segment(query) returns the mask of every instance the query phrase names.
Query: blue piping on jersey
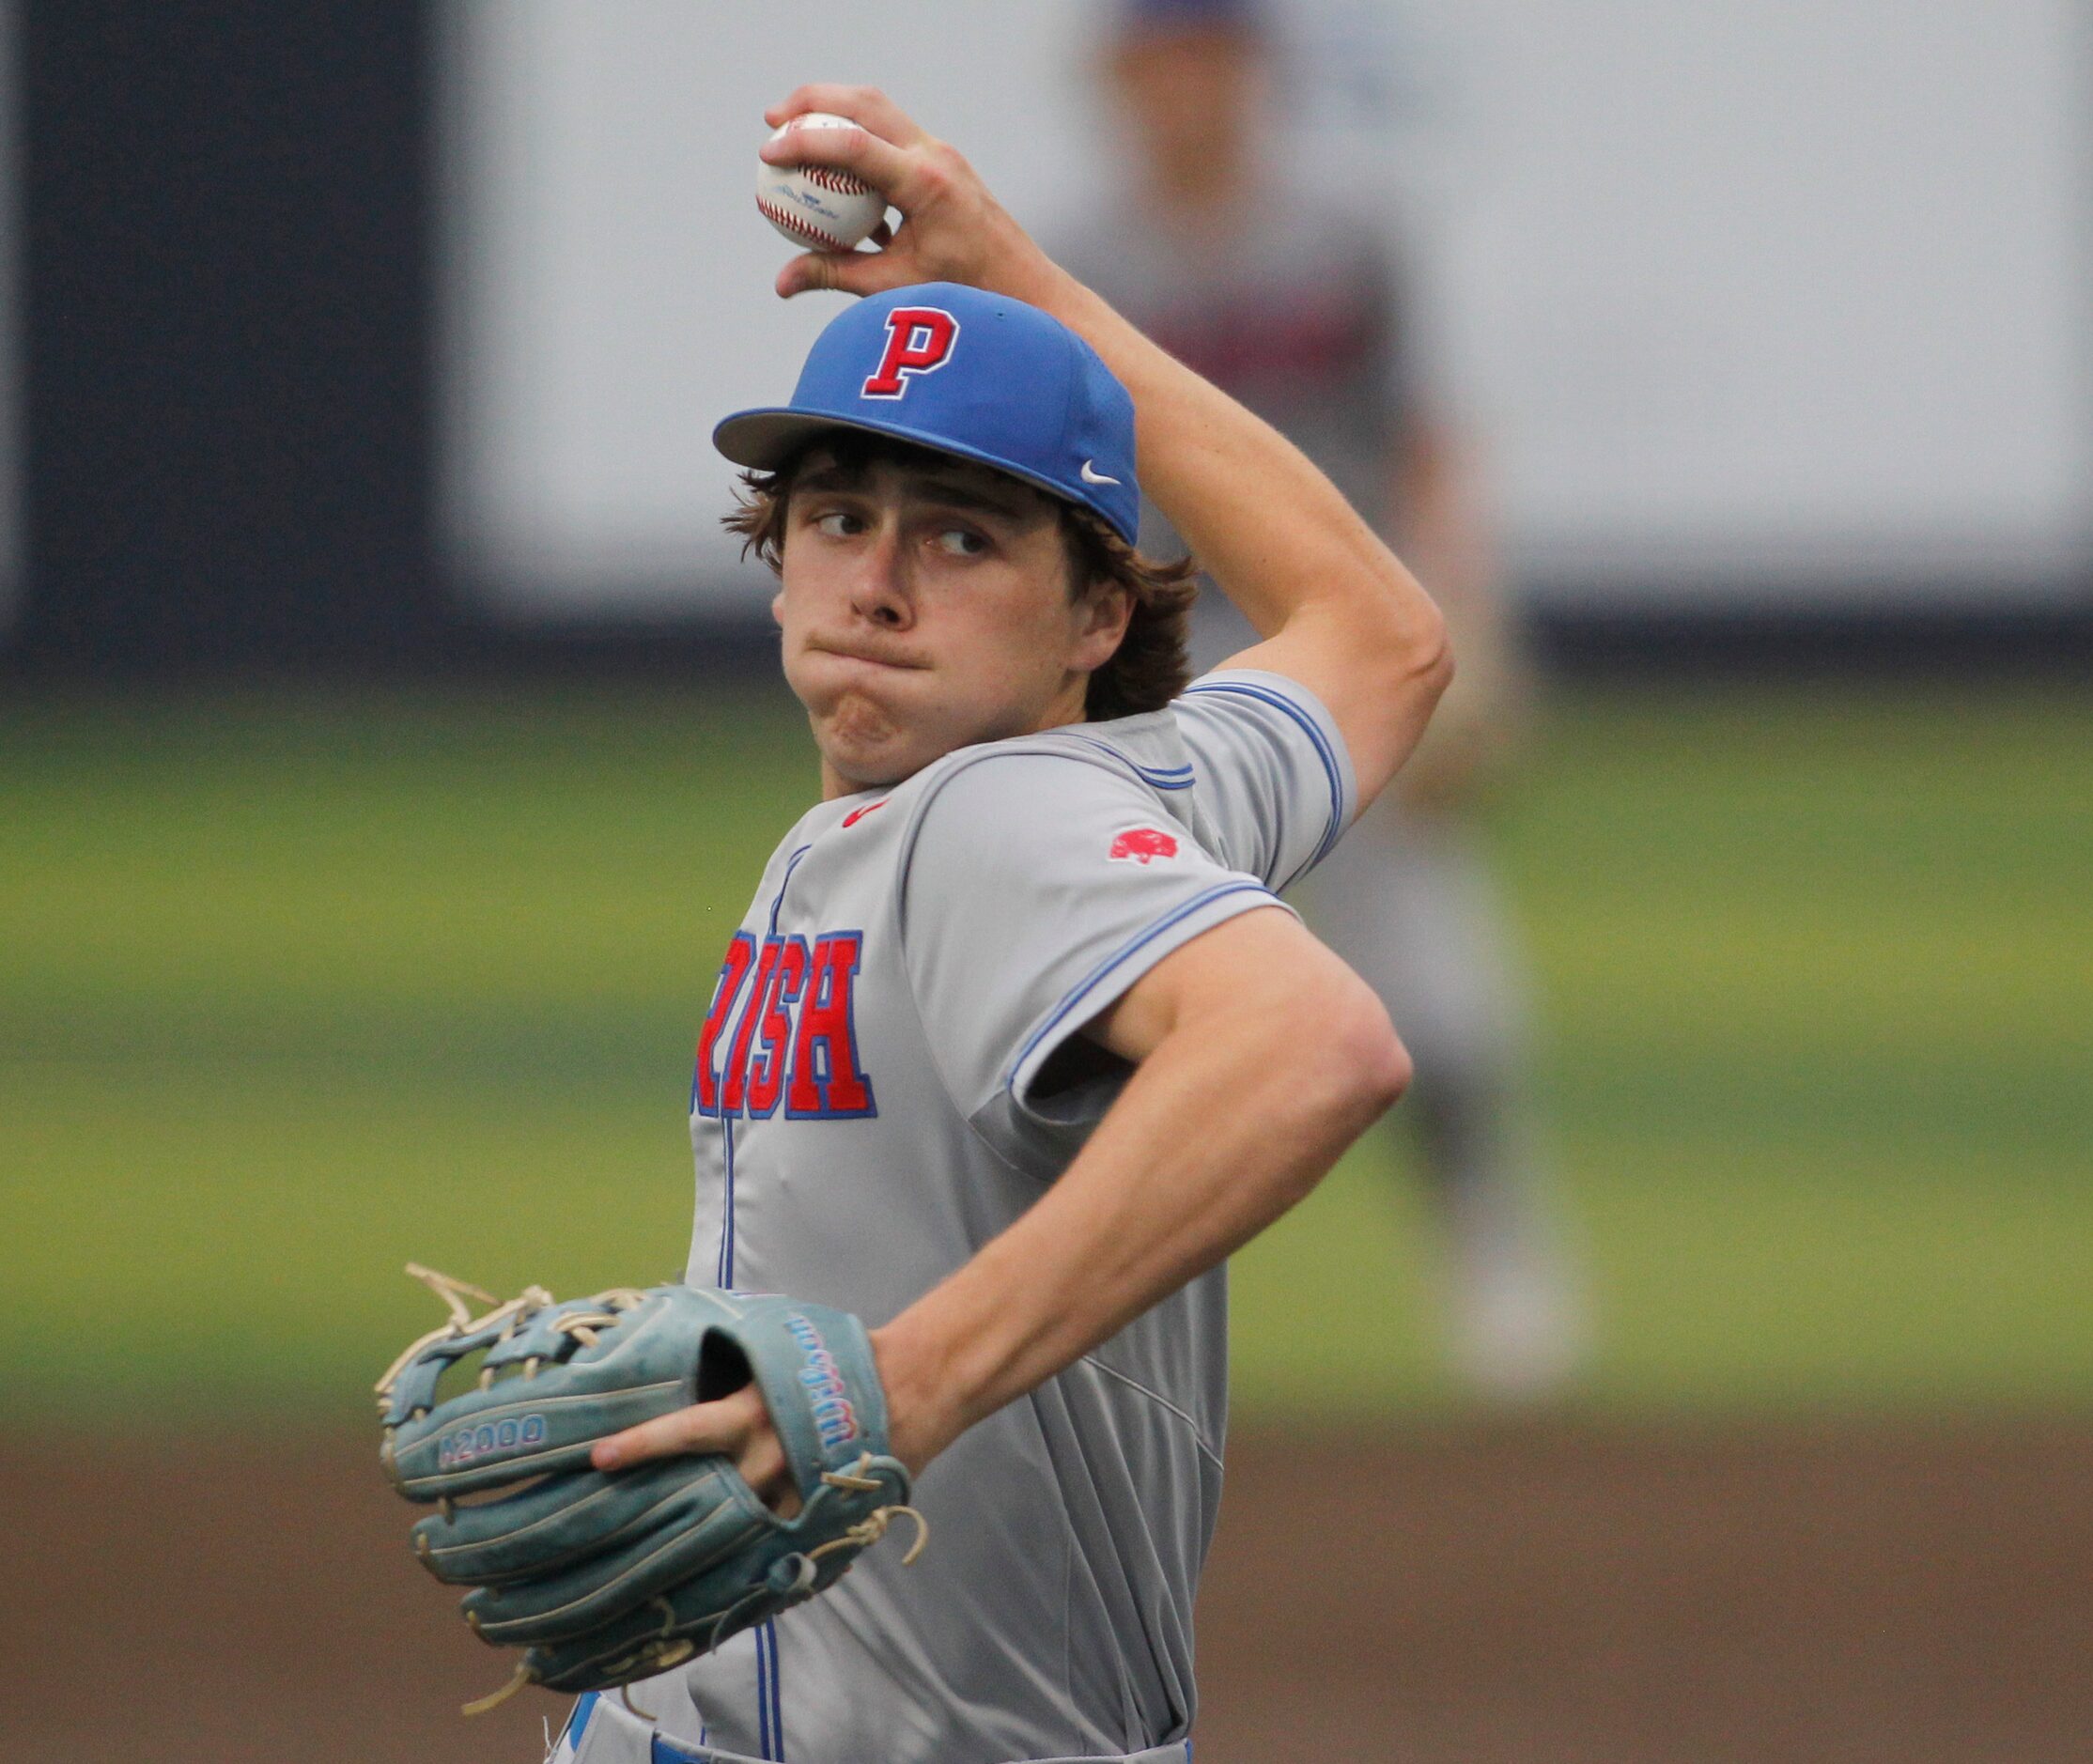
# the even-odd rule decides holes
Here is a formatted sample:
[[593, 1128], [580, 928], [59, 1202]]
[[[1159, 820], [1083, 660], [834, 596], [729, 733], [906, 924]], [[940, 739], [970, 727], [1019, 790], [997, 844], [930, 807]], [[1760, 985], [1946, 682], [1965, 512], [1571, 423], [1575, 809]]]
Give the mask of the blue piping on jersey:
[[765, 1626], [770, 1637], [771, 1660], [771, 1715], [776, 1758], [782, 1761], [786, 1756], [783, 1729], [782, 1698], [782, 1662], [774, 1618]]
[[774, 1619], [764, 1622], [755, 1632], [756, 1647], [759, 1746], [760, 1756], [767, 1760], [783, 1760], [782, 1717], [777, 1665], [776, 1626]]
[[734, 1121], [722, 1111], [721, 1119], [724, 1166], [724, 1193], [721, 1248], [718, 1260], [718, 1285], [723, 1289], [732, 1289], [734, 1275], [735, 1219]]
[[1233, 880], [1211, 888], [1185, 903], [1121, 946], [1072, 989], [1021, 1047], [1006, 1077], [1005, 1088], [1014, 1093], [1017, 1076], [1033, 1050], [1109, 973], [1147, 944], [1202, 907], [1231, 894], [1248, 891], [1275, 898], [1271, 890], [1261, 884], [1247, 880]]
[[788, 859], [787, 866], [772, 904], [767, 921], [769, 936], [777, 937], [779, 917], [784, 893], [788, 888], [794, 870], [812, 848], [811, 844], [802, 846], [793, 853]]
[[1144, 766], [1109, 744], [1087, 735], [1070, 735], [1071, 738], [1102, 751], [1130, 769], [1143, 781], [1157, 789], [1173, 791], [1192, 788], [1195, 782], [1194, 768], [1190, 764], [1167, 768]]
[[1307, 734], [1325, 769], [1332, 798], [1330, 817], [1324, 835], [1311, 857], [1281, 887], [1289, 886], [1326, 857], [1342, 830], [1344, 804], [1342, 771], [1326, 735], [1307, 711], [1281, 693], [1244, 681], [1211, 681], [1187, 687], [1185, 696], [1206, 694], [1236, 694], [1265, 703], [1282, 711]]
[[766, 1628], [759, 1626], [754, 1632], [754, 1652], [756, 1674], [757, 1754], [760, 1758], [770, 1759], [772, 1755], [770, 1746], [768, 1688], [765, 1644]]

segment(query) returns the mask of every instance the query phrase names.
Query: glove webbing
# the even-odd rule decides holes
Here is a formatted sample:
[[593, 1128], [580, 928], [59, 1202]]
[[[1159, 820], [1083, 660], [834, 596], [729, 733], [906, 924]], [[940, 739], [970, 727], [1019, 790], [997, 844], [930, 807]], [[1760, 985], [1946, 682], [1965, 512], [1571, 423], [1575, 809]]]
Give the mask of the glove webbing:
[[[911, 1505], [896, 1504], [876, 1509], [865, 1520], [806, 1553], [810, 1579], [813, 1560], [843, 1547], [867, 1548], [880, 1540], [895, 1516], [906, 1516], [915, 1523], [916, 1536], [901, 1561], [905, 1567], [913, 1565], [928, 1543], [929, 1525], [922, 1512]], [[662, 1636], [652, 1646], [659, 1649], [651, 1663], [658, 1670], [667, 1670], [701, 1651], [690, 1637], [674, 1640], [667, 1634], [675, 1622], [674, 1607], [664, 1595], [650, 1602], [662, 1607], [666, 1620]], [[527, 1663], [519, 1663], [508, 1681], [489, 1694], [462, 1706], [462, 1712], [469, 1717], [489, 1711], [535, 1680]], [[833, 1487], [859, 1492], [875, 1492], [882, 1486], [878, 1479], [843, 1472], [823, 1472], [821, 1479]], [[705, 1652], [717, 1646], [720, 1632], [740, 1607], [737, 1603], [718, 1615]], [[654, 1719], [635, 1708], [626, 1696], [627, 1707], [646, 1720]], [[766, 1596], [760, 1588], [752, 1598]]]
[[[515, 1298], [503, 1303], [482, 1289], [411, 1261], [405, 1272], [427, 1285], [452, 1313], [447, 1323], [412, 1342], [388, 1369], [375, 1387], [381, 1415], [400, 1375], [425, 1350], [440, 1340], [477, 1332], [503, 1322], [500, 1339], [506, 1340], [526, 1319], [555, 1302], [544, 1287], [530, 1286]], [[916, 1535], [901, 1561], [911, 1567], [928, 1544], [929, 1525], [922, 1512], [911, 1505], [896, 1504], [876, 1509], [864, 1520], [806, 1553], [810, 1578], [812, 1562], [841, 1548], [865, 1549], [880, 1540], [895, 1517], [906, 1516], [915, 1524]], [[637, 1289], [613, 1289], [600, 1294], [609, 1309], [567, 1314], [553, 1325], [593, 1348], [596, 1328], [614, 1326], [618, 1312], [643, 1303], [646, 1295]], [[509, 1680], [490, 1694], [461, 1706], [468, 1717], [492, 1710], [535, 1679], [528, 1665], [520, 1663]], [[675, 1623], [673, 1605], [659, 1598], [667, 1620], [653, 1665], [662, 1671], [698, 1653], [694, 1640], [671, 1641], [666, 1632]], [[876, 1492], [883, 1485], [878, 1479], [849, 1472], [822, 1472], [822, 1482], [851, 1492]], [[732, 1605], [715, 1618], [707, 1650], [718, 1645], [719, 1632], [739, 1607]], [[478, 1299], [490, 1308], [474, 1318], [466, 1298]], [[539, 1362], [535, 1356], [526, 1360], [521, 1376], [533, 1377]], [[494, 1369], [483, 1369], [479, 1378], [483, 1389], [493, 1382]], [[446, 1497], [438, 1504], [447, 1516], [453, 1503]]]

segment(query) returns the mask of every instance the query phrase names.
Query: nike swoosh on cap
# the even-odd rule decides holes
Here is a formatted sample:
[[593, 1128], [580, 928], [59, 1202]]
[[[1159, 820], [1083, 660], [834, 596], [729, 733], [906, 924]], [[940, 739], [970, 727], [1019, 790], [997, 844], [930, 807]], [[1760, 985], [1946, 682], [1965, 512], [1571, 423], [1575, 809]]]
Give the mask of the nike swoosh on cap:
[[1081, 464], [1080, 476], [1083, 482], [1093, 485], [1119, 485], [1122, 480], [1096, 472], [1093, 468], [1093, 460], [1087, 459]]

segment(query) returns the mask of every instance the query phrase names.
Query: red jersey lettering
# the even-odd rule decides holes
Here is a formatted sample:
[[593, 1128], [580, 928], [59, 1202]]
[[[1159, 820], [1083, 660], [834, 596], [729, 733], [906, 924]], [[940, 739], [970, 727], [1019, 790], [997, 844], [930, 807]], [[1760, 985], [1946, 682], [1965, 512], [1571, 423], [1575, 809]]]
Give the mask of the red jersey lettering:
[[860, 1117], [877, 1114], [869, 1079], [860, 1067], [855, 1037], [851, 990], [861, 954], [861, 933], [826, 934], [817, 938], [798, 1010], [786, 1100], [788, 1117]]
[[720, 1111], [720, 1084], [714, 1051], [729, 1019], [754, 954], [754, 940], [744, 932], [734, 936], [722, 963], [715, 994], [697, 1043], [693, 1088], [692, 1106], [699, 1114], [717, 1115]]
[[809, 951], [804, 939], [796, 936], [783, 940], [774, 962], [769, 965], [767, 984], [751, 1007], [752, 1014], [760, 1016], [758, 1049], [747, 1079], [747, 1112], [752, 1116], [768, 1116], [776, 1108], [784, 1081], [794, 1028], [790, 1008], [800, 998], [809, 966]]
[[741, 1012], [726, 1063], [721, 1100], [721, 1112], [728, 1114], [739, 1113], [743, 1106], [751, 1044], [776, 967], [781, 945], [776, 941], [766, 940], [759, 955], [750, 1005]]

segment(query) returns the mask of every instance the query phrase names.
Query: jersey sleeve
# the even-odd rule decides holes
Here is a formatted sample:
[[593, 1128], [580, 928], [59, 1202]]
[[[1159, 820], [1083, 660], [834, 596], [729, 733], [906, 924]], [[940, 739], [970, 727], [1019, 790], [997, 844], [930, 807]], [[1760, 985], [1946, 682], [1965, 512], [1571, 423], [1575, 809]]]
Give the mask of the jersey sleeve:
[[947, 1092], [960, 1111], [1003, 1157], [1044, 1177], [1059, 1169], [1116, 1094], [1128, 1070], [1078, 1032], [1171, 952], [1236, 914], [1280, 905], [1260, 877], [1232, 869], [1200, 845], [1187, 827], [1162, 807], [1155, 791], [1113, 766], [1062, 755], [1020, 752], [979, 757], [942, 781], [922, 807], [906, 851], [898, 902], [905, 963], [926, 1041]]
[[1257, 670], [1220, 670], [1196, 680], [1172, 705], [1182, 736], [1192, 754], [1199, 803], [1217, 830], [1217, 856], [1226, 863], [1280, 891], [1305, 874], [1328, 853], [1357, 812], [1356, 785], [1348, 751], [1332, 719], [1314, 694], [1287, 676]]

